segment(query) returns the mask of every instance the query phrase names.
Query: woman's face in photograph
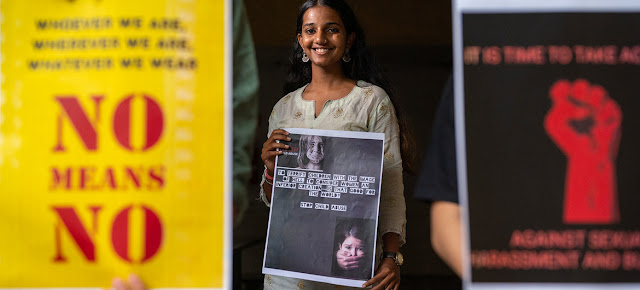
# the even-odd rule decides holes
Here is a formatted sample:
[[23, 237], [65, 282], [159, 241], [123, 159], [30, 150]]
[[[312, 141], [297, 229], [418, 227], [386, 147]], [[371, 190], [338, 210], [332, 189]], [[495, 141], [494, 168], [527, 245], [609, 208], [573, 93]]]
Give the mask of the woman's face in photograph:
[[324, 156], [324, 143], [321, 137], [317, 136], [312, 136], [309, 141], [307, 149], [306, 155], [310, 162], [311, 163], [317, 164], [321, 162], [323, 160]]
[[341, 18], [336, 11], [331, 8], [324, 6], [315, 6], [308, 9], [303, 16], [302, 30], [298, 36], [298, 41], [301, 46], [313, 64], [322, 67], [326, 67], [337, 64], [341, 65], [340, 61], [347, 47], [347, 33]]
[[344, 241], [341, 246], [341, 250], [348, 256], [363, 256], [365, 253], [364, 246], [362, 240], [359, 239], [352, 236], [348, 236]]

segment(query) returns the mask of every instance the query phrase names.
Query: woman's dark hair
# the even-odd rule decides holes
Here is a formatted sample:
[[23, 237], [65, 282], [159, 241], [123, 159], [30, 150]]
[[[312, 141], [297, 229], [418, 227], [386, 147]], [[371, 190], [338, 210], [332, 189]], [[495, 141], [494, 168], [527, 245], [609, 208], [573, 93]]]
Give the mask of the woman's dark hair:
[[301, 168], [306, 168], [310, 161], [308, 157], [307, 156], [307, 152], [309, 148], [310, 143], [313, 138], [318, 137], [323, 141], [323, 144], [325, 142], [325, 138], [323, 136], [307, 135], [303, 135], [300, 137], [299, 144], [299, 151], [297, 160], [298, 162], [298, 166]]
[[[342, 62], [343, 71], [346, 77], [353, 80], [362, 80], [380, 87], [388, 94], [393, 105], [395, 107], [400, 129], [400, 146], [404, 169], [409, 173], [414, 173], [414, 140], [408, 126], [395, 101], [394, 92], [388, 79], [376, 62], [366, 46], [365, 34], [350, 6], [343, 0], [308, 0], [300, 6], [296, 22], [296, 35], [302, 33], [303, 17], [305, 13], [309, 8], [317, 6], [326, 6], [336, 11], [343, 22], [347, 36], [355, 32], [355, 38], [349, 50], [351, 62]], [[289, 93], [309, 83], [312, 77], [310, 62], [302, 62], [303, 50], [295, 37], [289, 57], [290, 65], [284, 87], [284, 94]]]

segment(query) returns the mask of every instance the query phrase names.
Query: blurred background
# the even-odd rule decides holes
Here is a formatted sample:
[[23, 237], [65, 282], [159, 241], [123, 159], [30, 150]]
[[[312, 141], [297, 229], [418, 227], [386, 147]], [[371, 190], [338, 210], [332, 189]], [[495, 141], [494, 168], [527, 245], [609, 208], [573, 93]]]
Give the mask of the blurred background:
[[[433, 117], [444, 85], [452, 70], [451, 1], [447, 0], [415, 1], [410, 0], [348, 0], [365, 31], [369, 47], [391, 81], [396, 93], [398, 108], [407, 118], [417, 141], [416, 151], [419, 167], [430, 138]], [[235, 289], [261, 289], [263, 278], [261, 271], [269, 210], [259, 198], [259, 183], [263, 166], [259, 156], [267, 133], [268, 117], [274, 104], [283, 96], [282, 88], [288, 62], [288, 54], [295, 37], [295, 24], [298, 8], [303, 1], [279, 0], [244, 0], [255, 45], [260, 81], [258, 126], [256, 132], [252, 179], [248, 187], [250, 205], [241, 223], [234, 229], [234, 271]], [[429, 204], [413, 198], [416, 176], [405, 175], [405, 194], [407, 206], [407, 243], [400, 249], [406, 259], [402, 269], [402, 289], [461, 289], [460, 281], [453, 273], [436, 255], [431, 248], [429, 230]]]

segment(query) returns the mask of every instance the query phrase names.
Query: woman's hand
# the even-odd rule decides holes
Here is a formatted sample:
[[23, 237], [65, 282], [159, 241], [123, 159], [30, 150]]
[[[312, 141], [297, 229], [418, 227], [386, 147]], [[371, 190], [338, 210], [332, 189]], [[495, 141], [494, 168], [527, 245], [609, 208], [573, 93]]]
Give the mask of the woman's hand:
[[278, 149], [288, 149], [290, 146], [285, 144], [276, 142], [277, 140], [282, 141], [289, 141], [292, 139], [286, 135], [290, 135], [287, 131], [280, 129], [275, 129], [271, 135], [263, 145], [261, 156], [261, 158], [267, 169], [267, 173], [271, 176], [274, 176], [275, 156], [282, 154], [282, 151], [275, 151]]
[[147, 289], [142, 281], [138, 276], [134, 274], [130, 274], [128, 278], [128, 283], [122, 280], [121, 278], [117, 277], [113, 279], [112, 284], [112, 289], [119, 290], [147, 290]]
[[400, 281], [400, 267], [396, 265], [394, 260], [390, 258], [384, 258], [375, 273], [375, 276], [371, 279], [363, 284], [362, 287], [367, 287], [379, 283], [371, 290], [395, 290], [399, 289]]

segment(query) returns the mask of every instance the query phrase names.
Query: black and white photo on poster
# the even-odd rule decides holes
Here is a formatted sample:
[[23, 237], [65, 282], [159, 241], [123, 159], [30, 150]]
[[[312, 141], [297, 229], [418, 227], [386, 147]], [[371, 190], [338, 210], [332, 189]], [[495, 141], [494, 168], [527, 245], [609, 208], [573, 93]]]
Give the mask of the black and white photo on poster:
[[384, 134], [378, 133], [287, 128], [291, 141], [286, 142], [290, 147], [276, 158], [270, 216], [263, 265], [263, 273], [304, 279], [341, 285], [358, 287], [371, 278], [373, 274], [375, 258], [375, 245], [383, 158]]
[[640, 217], [637, 173], [640, 120], [634, 112], [640, 110], [640, 100], [636, 96], [640, 86], [635, 76], [640, 74], [640, 2], [634, 1], [492, 1], [459, 1], [456, 12], [458, 32], [456, 40], [456, 114], [459, 170], [461, 198], [467, 222], [467, 240], [465, 289], [566, 289], [572, 287], [583, 289], [638, 289], [640, 280]]

